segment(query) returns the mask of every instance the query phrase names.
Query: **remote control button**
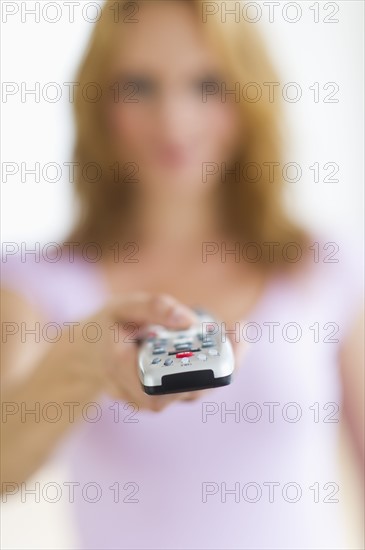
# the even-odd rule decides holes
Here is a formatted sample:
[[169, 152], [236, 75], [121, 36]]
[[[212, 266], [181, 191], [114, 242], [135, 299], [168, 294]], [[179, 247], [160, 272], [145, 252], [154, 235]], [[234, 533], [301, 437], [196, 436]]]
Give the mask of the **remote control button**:
[[207, 360], [207, 356], [205, 354], [201, 353], [197, 355], [197, 358], [202, 361], [206, 361]]
[[181, 364], [183, 365], [187, 365], [190, 364], [190, 359], [188, 358], [182, 358], [181, 360]]
[[202, 342], [202, 347], [205, 348], [214, 346], [214, 342], [211, 340], [207, 340]]
[[164, 364], [165, 366], [169, 366], [173, 364], [173, 359], [169, 358], [165, 360]]
[[160, 339], [156, 341], [154, 341], [154, 348], [157, 348], [165, 346], [167, 343], [167, 339]]
[[177, 356], [183, 353], [183, 354], [187, 354], [191, 352], [193, 355], [193, 352], [198, 352], [202, 350], [199, 348], [191, 348], [191, 346], [188, 350], [184, 351], [171, 351], [171, 349], [168, 353], [168, 355], [173, 355]]
[[161, 354], [166, 352], [165, 348], [160, 347], [158, 348], [153, 349], [152, 353], [155, 355], [156, 354]]
[[174, 346], [177, 351], [189, 350], [191, 346], [192, 342], [187, 343], [175, 344]]
[[215, 356], [219, 355], [218, 351], [215, 349], [209, 349], [208, 352], [210, 355]]
[[186, 358], [190, 357], [194, 355], [192, 352], [188, 351], [187, 352], [183, 352], [179, 353], [176, 354], [176, 358]]
[[152, 364], [156, 364], [160, 362], [161, 360], [161, 358], [157, 357], [152, 360]]
[[157, 348], [162, 347], [160, 343], [155, 341], [154, 339], [153, 342], [153, 348]]

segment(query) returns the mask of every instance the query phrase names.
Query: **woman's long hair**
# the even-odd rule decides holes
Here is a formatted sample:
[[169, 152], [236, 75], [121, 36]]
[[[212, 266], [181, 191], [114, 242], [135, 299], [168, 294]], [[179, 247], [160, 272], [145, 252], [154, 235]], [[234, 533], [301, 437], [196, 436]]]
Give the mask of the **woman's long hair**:
[[[304, 248], [307, 241], [306, 232], [290, 219], [283, 205], [282, 111], [275, 83], [279, 82], [257, 30], [257, 25], [241, 20], [238, 24], [231, 15], [223, 22], [219, 15], [203, 17], [203, 2], [199, 0], [181, 0], [187, 2], [195, 12], [208, 39], [223, 57], [228, 76], [227, 91], [238, 82], [240, 97], [237, 106], [244, 130], [241, 141], [237, 145], [236, 161], [234, 165], [239, 169], [239, 177], [231, 173], [217, 191], [222, 194], [221, 203], [227, 228], [239, 243], [258, 243], [263, 253], [262, 260], [256, 265], [266, 268], [291, 266], [281, 254], [276, 254], [273, 262], [268, 243], [286, 244], [292, 242]], [[133, 186], [121, 182], [115, 177], [117, 164], [113, 147], [108, 138], [106, 124], [106, 106], [113, 91], [113, 84], [110, 80], [110, 65], [116, 53], [116, 44], [122, 44], [124, 24], [133, 24], [133, 10], [137, 10], [140, 3], [120, 0], [105, 3], [101, 16], [95, 25], [88, 48], [78, 72], [74, 106], [76, 129], [76, 139], [74, 151], [75, 173], [75, 190], [78, 198], [79, 212], [69, 240], [81, 243], [96, 242], [102, 247], [121, 239], [121, 225], [126, 215]]]

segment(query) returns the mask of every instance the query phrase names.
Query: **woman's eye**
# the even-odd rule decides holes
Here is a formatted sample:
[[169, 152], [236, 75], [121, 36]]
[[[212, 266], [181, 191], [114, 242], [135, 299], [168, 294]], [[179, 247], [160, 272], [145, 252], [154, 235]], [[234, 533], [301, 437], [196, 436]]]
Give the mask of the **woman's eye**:
[[145, 79], [141, 79], [139, 80], [135, 80], [131, 82], [128, 83], [129, 86], [134, 89], [135, 93], [141, 96], [151, 96], [155, 91], [155, 86], [153, 82], [149, 80]]

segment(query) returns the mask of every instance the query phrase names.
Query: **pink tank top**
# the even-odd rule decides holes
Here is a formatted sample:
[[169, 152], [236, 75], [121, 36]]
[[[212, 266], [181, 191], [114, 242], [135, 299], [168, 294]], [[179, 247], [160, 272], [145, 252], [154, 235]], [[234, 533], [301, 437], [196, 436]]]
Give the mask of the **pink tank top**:
[[[324, 244], [335, 239], [321, 238], [319, 242], [319, 262], [312, 261], [306, 276], [297, 278], [279, 277], [273, 278], [264, 295], [250, 315], [240, 322], [241, 336], [252, 344], [231, 385], [210, 391], [196, 402], [175, 404], [160, 413], [135, 410], [133, 406], [102, 395], [98, 406], [87, 409], [88, 418], [74, 427], [58, 446], [56, 452], [69, 467], [69, 482], [75, 482], [70, 511], [74, 518], [81, 549], [169, 550], [176, 549], [341, 549], [346, 547], [344, 536], [343, 482], [338, 469], [338, 436], [341, 408], [338, 351], [362, 302], [362, 271], [359, 266], [360, 251], [348, 240], [336, 239], [340, 251]], [[78, 257], [73, 264], [67, 259], [52, 263], [44, 259], [37, 263], [30, 254], [22, 261], [21, 253], [2, 258], [2, 285], [21, 294], [43, 311], [47, 319], [60, 324], [84, 318], [103, 305], [108, 293], [97, 265]]]

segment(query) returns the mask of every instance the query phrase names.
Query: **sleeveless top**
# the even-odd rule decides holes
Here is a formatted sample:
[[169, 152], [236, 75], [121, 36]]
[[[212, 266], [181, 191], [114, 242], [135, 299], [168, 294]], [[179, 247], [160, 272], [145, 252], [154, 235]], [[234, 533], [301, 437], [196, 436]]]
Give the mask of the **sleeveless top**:
[[[241, 336], [251, 344], [231, 385], [209, 391], [195, 402], [173, 404], [162, 412], [138, 411], [130, 404], [101, 394], [98, 406], [91, 406], [83, 419], [69, 431], [54, 451], [69, 468], [69, 481], [75, 483], [69, 510], [76, 527], [80, 549], [169, 549], [332, 549], [346, 548], [344, 522], [343, 485], [338, 462], [338, 435], [341, 418], [341, 388], [339, 374], [338, 351], [362, 302], [362, 275], [355, 245], [346, 239], [336, 239], [340, 251], [332, 255], [333, 248], [324, 249], [326, 239], [322, 237], [319, 241], [320, 258], [300, 277], [279, 276], [272, 279], [258, 304], [240, 324]], [[42, 257], [38, 263], [30, 253], [25, 259], [18, 253], [1, 257], [2, 285], [20, 294], [42, 311], [49, 322], [63, 323], [83, 319], [101, 307], [109, 294], [98, 266], [80, 257], [71, 262], [68, 257], [53, 263]]]

